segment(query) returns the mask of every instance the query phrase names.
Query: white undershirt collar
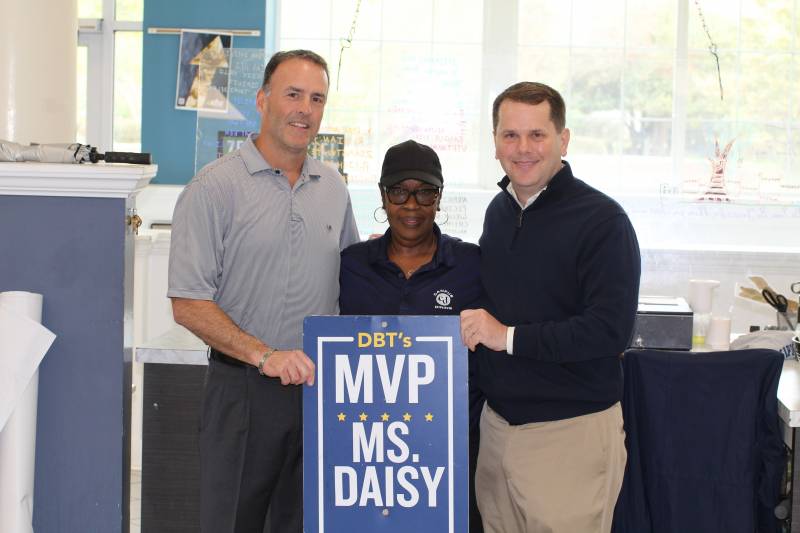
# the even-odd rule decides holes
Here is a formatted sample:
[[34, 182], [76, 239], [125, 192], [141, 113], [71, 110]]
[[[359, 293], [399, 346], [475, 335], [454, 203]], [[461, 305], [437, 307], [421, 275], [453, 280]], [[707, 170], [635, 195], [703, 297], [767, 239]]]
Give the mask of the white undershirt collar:
[[522, 203], [517, 195], [512, 183], [510, 181], [506, 188], [506, 189], [512, 197], [517, 203], [523, 211], [529, 207], [540, 195], [548, 187], [545, 187], [530, 197], [524, 205]]

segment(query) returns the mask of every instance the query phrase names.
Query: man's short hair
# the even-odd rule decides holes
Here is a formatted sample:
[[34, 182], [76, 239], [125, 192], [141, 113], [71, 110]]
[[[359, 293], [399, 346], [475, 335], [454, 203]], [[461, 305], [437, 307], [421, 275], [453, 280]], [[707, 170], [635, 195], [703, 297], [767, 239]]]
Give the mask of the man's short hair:
[[557, 132], [559, 133], [564, 130], [566, 123], [566, 113], [564, 100], [558, 91], [544, 84], [536, 82], [519, 82], [509, 87], [499, 94], [494, 101], [492, 110], [493, 126], [493, 131], [496, 131], [499, 119], [499, 108], [503, 101], [508, 100], [534, 105], [547, 101], [550, 106], [550, 119], [554, 124]]
[[309, 61], [319, 66], [324, 70], [327, 79], [330, 78], [327, 64], [325, 60], [318, 54], [310, 50], [298, 49], [297, 50], [279, 51], [272, 55], [265, 68], [263, 78], [262, 87], [266, 91], [272, 76], [279, 65], [284, 62], [291, 59], [301, 59]]

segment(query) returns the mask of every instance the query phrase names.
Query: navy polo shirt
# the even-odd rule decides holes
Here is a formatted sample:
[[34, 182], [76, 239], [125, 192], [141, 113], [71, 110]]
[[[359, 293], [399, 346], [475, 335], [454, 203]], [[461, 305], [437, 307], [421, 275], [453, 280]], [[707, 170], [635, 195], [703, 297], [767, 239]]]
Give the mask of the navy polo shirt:
[[480, 277], [480, 252], [478, 246], [441, 233], [435, 223], [433, 229], [438, 241], [437, 249], [432, 260], [415, 271], [407, 280], [399, 267], [389, 260], [387, 250], [391, 233], [391, 228], [381, 237], [351, 245], [341, 253], [340, 281], [340, 314], [345, 315], [449, 315], [458, 314], [464, 309], [483, 307], [483, 292]]
[[[392, 229], [379, 238], [351, 245], [342, 252], [340, 270], [340, 314], [345, 315], [457, 315], [465, 309], [486, 307], [480, 274], [480, 252], [478, 246], [441, 233], [436, 223], [433, 228], [438, 244], [432, 260], [418, 269], [407, 280], [399, 267], [389, 260], [387, 251]], [[485, 397], [477, 387], [475, 376], [477, 363], [473, 352], [469, 354], [469, 429], [470, 491], [470, 520], [479, 524], [480, 518], [474, 496], [473, 481], [478, 451], [480, 415]]]

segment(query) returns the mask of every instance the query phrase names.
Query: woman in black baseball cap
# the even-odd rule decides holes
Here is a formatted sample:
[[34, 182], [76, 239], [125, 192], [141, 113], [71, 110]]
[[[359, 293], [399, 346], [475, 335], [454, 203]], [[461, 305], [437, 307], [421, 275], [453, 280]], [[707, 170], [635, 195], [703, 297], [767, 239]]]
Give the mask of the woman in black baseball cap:
[[[379, 182], [382, 204], [376, 211], [384, 210], [389, 226], [385, 234], [377, 238], [350, 246], [342, 252], [340, 275], [340, 312], [344, 315], [457, 315], [464, 309], [481, 307], [484, 296], [479, 272], [480, 254], [478, 246], [441, 233], [434, 219], [440, 208], [443, 185], [442, 167], [436, 153], [431, 147], [409, 140], [389, 148], [386, 153]], [[474, 498], [473, 477], [478, 441], [477, 423], [483, 404], [483, 396], [470, 380], [470, 532], [483, 531]], [[470, 360], [470, 376], [473, 376], [473, 364]]]

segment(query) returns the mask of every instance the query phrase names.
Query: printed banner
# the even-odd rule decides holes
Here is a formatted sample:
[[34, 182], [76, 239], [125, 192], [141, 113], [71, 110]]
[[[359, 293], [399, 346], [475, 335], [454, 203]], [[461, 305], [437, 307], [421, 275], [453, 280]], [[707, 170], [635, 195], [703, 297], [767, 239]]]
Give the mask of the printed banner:
[[181, 110], [197, 110], [223, 112], [228, 110], [228, 94], [230, 78], [230, 53], [233, 38], [231, 34], [181, 30], [175, 108]]
[[308, 317], [304, 325], [304, 350], [317, 364], [316, 385], [304, 388], [303, 407], [304, 429], [304, 532], [311, 533], [357, 531], [369, 533], [467, 532], [468, 510], [468, 453], [467, 350], [461, 342], [458, 316], [389, 316], [363, 317], [344, 316], [338, 317]]

